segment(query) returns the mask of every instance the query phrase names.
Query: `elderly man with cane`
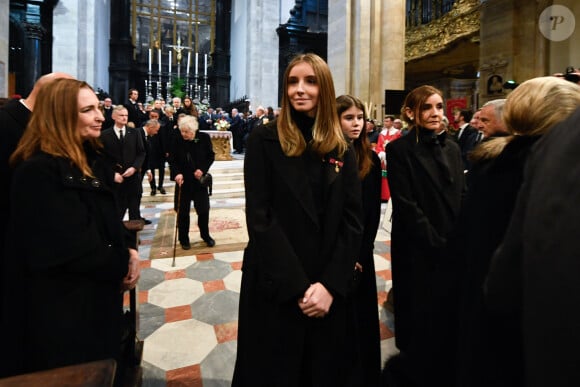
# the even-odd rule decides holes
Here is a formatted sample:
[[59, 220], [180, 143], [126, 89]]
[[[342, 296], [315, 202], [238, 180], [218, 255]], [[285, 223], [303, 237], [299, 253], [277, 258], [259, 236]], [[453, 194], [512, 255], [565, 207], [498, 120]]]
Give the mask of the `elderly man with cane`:
[[216, 243], [209, 233], [209, 212], [210, 206], [207, 186], [201, 182], [202, 178], [208, 171], [214, 160], [215, 156], [209, 135], [198, 131], [198, 122], [195, 116], [184, 116], [179, 121], [179, 128], [181, 136], [175, 136], [169, 160], [172, 180], [176, 181], [175, 198], [175, 209], [177, 213], [177, 225], [179, 242], [185, 251], [191, 248], [189, 236], [191, 200], [193, 200], [198, 219], [198, 225], [201, 237], [208, 247], [213, 247]]

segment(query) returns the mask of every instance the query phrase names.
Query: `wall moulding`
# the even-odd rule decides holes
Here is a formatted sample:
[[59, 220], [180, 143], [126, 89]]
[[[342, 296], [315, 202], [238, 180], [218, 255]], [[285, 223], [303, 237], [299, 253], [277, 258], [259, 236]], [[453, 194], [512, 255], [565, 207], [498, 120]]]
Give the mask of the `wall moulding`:
[[427, 24], [411, 28], [406, 31], [406, 37], [405, 62], [407, 62], [434, 54], [445, 49], [450, 44], [462, 38], [472, 37], [475, 43], [479, 35], [480, 23], [479, 0], [460, 0], [454, 4], [452, 10], [441, 17]]

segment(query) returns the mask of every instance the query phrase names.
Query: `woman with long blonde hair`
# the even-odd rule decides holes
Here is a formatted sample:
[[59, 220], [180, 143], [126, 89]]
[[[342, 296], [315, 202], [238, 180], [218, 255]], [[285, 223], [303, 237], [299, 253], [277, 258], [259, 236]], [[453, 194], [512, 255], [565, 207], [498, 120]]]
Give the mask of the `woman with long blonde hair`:
[[292, 59], [284, 75], [281, 114], [277, 119], [254, 129], [248, 139], [244, 168], [246, 195], [246, 214], [249, 242], [244, 254], [239, 313], [237, 358], [232, 386], [344, 386], [352, 367], [354, 341], [347, 328], [347, 293], [350, 287], [361, 234], [361, 191], [356, 158], [343, 135], [336, 111], [334, 87], [330, 70], [322, 58], [313, 54], [302, 54]]

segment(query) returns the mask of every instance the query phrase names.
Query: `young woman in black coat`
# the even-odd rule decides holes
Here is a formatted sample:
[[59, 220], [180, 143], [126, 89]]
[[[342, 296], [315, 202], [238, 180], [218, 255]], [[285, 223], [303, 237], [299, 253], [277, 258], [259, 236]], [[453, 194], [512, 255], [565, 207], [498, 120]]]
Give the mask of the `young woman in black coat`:
[[117, 204], [112, 190], [113, 176], [110, 162], [103, 159], [99, 138], [104, 117], [100, 111], [98, 98], [87, 83], [71, 79], [57, 79], [40, 89], [28, 127], [10, 161], [15, 168], [11, 192], [12, 217], [8, 220], [7, 259], [3, 262], [4, 288], [2, 331], [2, 351], [6, 354], [1, 365], [3, 375], [19, 374], [109, 358], [119, 358], [121, 338], [122, 290], [133, 288], [139, 276], [139, 258], [134, 241], [118, 217]]
[[[458, 348], [457, 365], [458, 387], [508, 386], [512, 387], [523, 386], [523, 368], [521, 324], [521, 306], [516, 303], [504, 308], [518, 291], [503, 289], [494, 294], [499, 303], [492, 302], [487, 306], [484, 300], [483, 284], [490, 267], [491, 258], [502, 240], [508, 226], [523, 179], [524, 167], [531, 149], [538, 139], [556, 124], [570, 115], [580, 104], [580, 88], [573, 83], [554, 77], [539, 77], [524, 82], [508, 96], [503, 109], [503, 120], [510, 135], [492, 139], [479, 145], [470, 156], [473, 167], [470, 171], [470, 185], [460, 216], [457, 229], [450, 243], [457, 258], [461, 286], [459, 292], [462, 296], [459, 311]], [[521, 283], [518, 274], [504, 279], [510, 287]]]
[[389, 181], [393, 202], [392, 243], [391, 247], [396, 345], [400, 350], [404, 373], [418, 386], [450, 386], [452, 361], [445, 351], [446, 337], [450, 334], [447, 322], [449, 295], [445, 290], [446, 282], [442, 277], [446, 274], [448, 264], [445, 249], [448, 235], [452, 230], [460, 208], [464, 185], [463, 166], [460, 150], [455, 141], [446, 137], [446, 132], [441, 130], [444, 108], [442, 92], [432, 86], [421, 86], [410, 92], [404, 102], [403, 117], [411, 128], [408, 135], [388, 144], [386, 153], [389, 172]]
[[362, 242], [355, 266], [356, 279], [351, 297], [353, 312], [353, 323], [355, 328], [357, 340], [358, 366], [355, 378], [360, 386], [372, 387], [378, 386], [381, 365], [379, 317], [378, 312], [376, 277], [374, 261], [374, 243], [379, 226], [381, 206], [381, 165], [379, 157], [372, 149], [366, 133], [366, 117], [364, 104], [357, 98], [349, 95], [342, 95], [337, 98], [337, 110], [343, 132], [348, 141], [353, 145], [358, 163], [359, 177], [361, 181], [363, 214], [363, 229]]
[[302, 54], [291, 61], [284, 75], [281, 115], [277, 120], [255, 128], [248, 139], [244, 170], [246, 194], [246, 215], [249, 237], [248, 245], [244, 253], [239, 311], [237, 356], [232, 386], [344, 386], [349, 378], [353, 363], [353, 343], [356, 339], [349, 330], [347, 300], [362, 231], [360, 184], [355, 155], [344, 138], [336, 112], [334, 87], [329, 66], [316, 54]]

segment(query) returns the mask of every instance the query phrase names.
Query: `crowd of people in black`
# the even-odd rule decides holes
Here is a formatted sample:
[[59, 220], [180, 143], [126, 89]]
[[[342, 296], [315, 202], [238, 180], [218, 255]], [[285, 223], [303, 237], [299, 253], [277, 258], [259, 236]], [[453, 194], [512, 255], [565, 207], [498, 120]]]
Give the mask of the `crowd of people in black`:
[[[216, 243], [209, 233], [209, 196], [201, 180], [215, 160], [209, 136], [201, 130], [227, 128], [233, 132], [234, 151], [245, 154], [244, 173], [249, 241], [244, 253], [239, 307], [238, 346], [232, 386], [382, 386], [397, 387], [572, 386], [577, 384], [578, 344], [578, 256], [576, 244], [578, 184], [576, 156], [580, 121], [580, 85], [556, 76], [534, 78], [522, 83], [504, 99], [489, 100], [476, 112], [457, 110], [452, 131], [445, 116], [443, 92], [426, 84], [409, 92], [399, 118], [385, 115], [382, 128], [376, 129], [359, 98], [345, 94], [336, 98], [331, 72], [325, 61], [315, 54], [298, 54], [284, 73], [281, 110], [258, 108], [250, 118], [234, 109], [230, 115], [218, 109], [200, 113], [190, 98], [174, 98], [170, 107], [160, 100], [144, 108], [135, 89], [129, 91], [127, 103], [114, 106], [109, 98], [101, 102], [89, 85], [60, 72], [43, 76], [26, 99], [12, 100], [0, 109], [0, 124], [5, 134], [0, 150], [2, 179], [8, 183], [0, 202], [6, 219], [0, 230], [1, 263], [0, 329], [4, 334], [0, 377], [108, 358], [117, 359], [121, 368], [122, 293], [135, 287], [140, 275], [137, 241], [121, 220], [141, 220], [142, 179], [147, 175], [152, 195], [164, 194], [165, 162], [169, 163], [175, 194], [179, 242], [188, 250], [191, 200], [196, 210], [201, 239], [211, 248]], [[392, 201], [391, 257], [393, 285], [389, 297], [395, 318], [395, 341], [400, 353], [382, 366], [373, 250], [381, 213], [381, 202]]]

